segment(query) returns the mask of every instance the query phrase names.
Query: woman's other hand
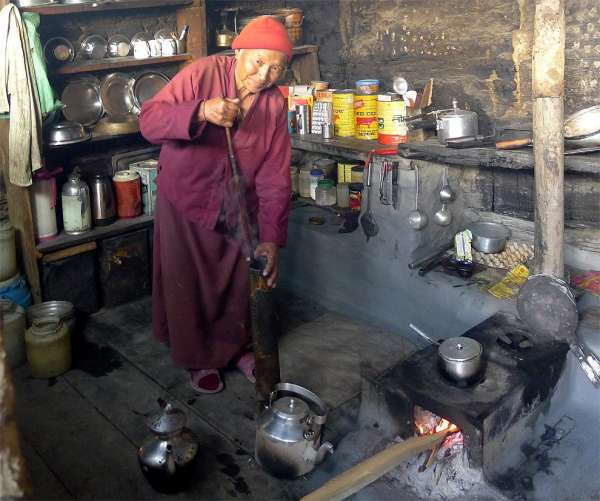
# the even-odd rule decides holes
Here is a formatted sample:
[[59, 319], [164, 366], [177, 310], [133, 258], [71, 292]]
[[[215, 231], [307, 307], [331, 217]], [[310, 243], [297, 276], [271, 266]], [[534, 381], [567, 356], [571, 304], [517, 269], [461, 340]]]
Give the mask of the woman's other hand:
[[236, 98], [227, 98], [217, 97], [202, 102], [198, 112], [198, 120], [212, 123], [218, 126], [228, 127], [232, 127], [240, 112], [240, 99]]
[[256, 248], [254, 254], [255, 257], [264, 256], [268, 260], [264, 271], [263, 272], [263, 276], [267, 278], [267, 285], [272, 288], [276, 286], [277, 281], [279, 274], [279, 266], [278, 257], [279, 249], [276, 243], [269, 242], [265, 242], [259, 244]]

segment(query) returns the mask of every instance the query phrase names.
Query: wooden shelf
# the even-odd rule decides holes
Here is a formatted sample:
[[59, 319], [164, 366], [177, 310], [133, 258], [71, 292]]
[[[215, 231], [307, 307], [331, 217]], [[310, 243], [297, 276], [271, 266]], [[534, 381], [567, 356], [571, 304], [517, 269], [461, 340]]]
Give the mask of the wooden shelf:
[[[399, 157], [414, 159], [421, 159], [454, 165], [523, 170], [533, 170], [534, 161], [532, 149], [506, 150], [496, 150], [493, 146], [488, 147], [461, 149], [449, 148], [440, 144], [436, 138], [418, 143], [407, 143], [400, 145]], [[342, 157], [348, 159], [366, 161], [369, 150], [378, 149], [395, 148], [391, 145], [387, 146], [374, 141], [359, 140], [352, 138], [335, 138], [331, 140], [323, 140], [320, 135], [305, 135], [291, 134], [292, 148], [310, 152]], [[600, 175], [600, 153], [590, 153], [578, 155], [565, 155], [565, 171], [596, 175]]]
[[[293, 47], [293, 55], [301, 55], [313, 53], [318, 53], [318, 45], [301, 45]], [[214, 55], [233, 55], [235, 50], [229, 49], [227, 50], [215, 52]]]
[[94, 241], [113, 236], [129, 231], [131, 231], [149, 226], [153, 223], [153, 215], [142, 215], [135, 218], [119, 219], [110, 225], [94, 227], [89, 231], [80, 235], [68, 235], [62, 232], [55, 238], [38, 244], [37, 247], [38, 252], [43, 254], [52, 252], [88, 242]]
[[20, 8], [20, 12], [34, 12], [43, 15], [58, 15], [80, 13], [101, 12], [130, 9], [153, 8], [157, 8], [188, 5], [192, 4], [194, 0], [124, 0], [122, 1], [102, 1], [79, 4], [52, 4], [34, 7], [24, 7]]
[[124, 68], [128, 68], [172, 63], [185, 62], [192, 59], [191, 54], [181, 54], [179, 55], [167, 56], [139, 59], [132, 56], [108, 58], [93, 60], [83, 60], [53, 69], [50, 74], [57, 75], [66, 75], [106, 70], [116, 70]]
[[[366, 161], [370, 151], [375, 150], [395, 149], [395, 145], [385, 145], [381, 144], [376, 141], [362, 140], [351, 138], [343, 138], [337, 137], [330, 140], [324, 140], [320, 135], [306, 134], [308, 135], [291, 134], [292, 148], [298, 149], [310, 152], [336, 156], [354, 160]], [[398, 156], [389, 156], [393, 159]]]

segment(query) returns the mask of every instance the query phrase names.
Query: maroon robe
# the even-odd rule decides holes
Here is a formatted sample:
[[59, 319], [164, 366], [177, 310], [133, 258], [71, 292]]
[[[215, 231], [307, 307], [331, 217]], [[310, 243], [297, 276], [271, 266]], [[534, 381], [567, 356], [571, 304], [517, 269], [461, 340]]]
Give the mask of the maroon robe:
[[[225, 197], [225, 189], [231, 176], [224, 129], [205, 122], [195, 129], [191, 124], [201, 101], [219, 96], [236, 97], [233, 57], [210, 56], [190, 64], [153, 98], [145, 103], [140, 114], [140, 128], [146, 140], [162, 146], [159, 162], [158, 197], [155, 224], [153, 295], [153, 334], [159, 339], [170, 344], [173, 361], [179, 366], [198, 369], [223, 367], [249, 342], [247, 265], [242, 260], [238, 243], [225, 236], [218, 224]], [[251, 220], [257, 225], [259, 241], [285, 245], [291, 188], [289, 170], [291, 150], [287, 126], [287, 106], [278, 89], [273, 87], [262, 91], [255, 99], [245, 118], [234, 131], [233, 140], [238, 165], [246, 184], [246, 200]]]

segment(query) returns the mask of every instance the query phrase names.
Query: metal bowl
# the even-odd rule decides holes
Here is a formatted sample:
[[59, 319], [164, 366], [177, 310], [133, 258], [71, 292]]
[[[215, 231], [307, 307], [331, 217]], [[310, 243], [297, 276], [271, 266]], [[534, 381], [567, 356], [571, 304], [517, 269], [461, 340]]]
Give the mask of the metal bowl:
[[48, 40], [45, 44], [43, 50], [45, 59], [48, 65], [53, 66], [58, 66], [72, 62], [75, 56], [75, 50], [71, 42], [67, 39], [63, 37], [55, 37]]
[[471, 224], [469, 228], [473, 237], [472, 243], [474, 248], [479, 251], [485, 253], [500, 253], [506, 246], [507, 241], [510, 235], [510, 230], [505, 226], [503, 224], [491, 222], [479, 222]]
[[76, 325], [75, 310], [74, 306], [71, 302], [65, 301], [48, 301], [28, 307], [26, 311], [28, 324], [31, 325], [34, 320], [44, 318], [57, 318], [64, 322], [68, 327], [70, 332], [74, 334]]
[[46, 130], [46, 144], [49, 146], [59, 146], [86, 141], [90, 139], [91, 135], [81, 124], [74, 122], [61, 122], [50, 125]]

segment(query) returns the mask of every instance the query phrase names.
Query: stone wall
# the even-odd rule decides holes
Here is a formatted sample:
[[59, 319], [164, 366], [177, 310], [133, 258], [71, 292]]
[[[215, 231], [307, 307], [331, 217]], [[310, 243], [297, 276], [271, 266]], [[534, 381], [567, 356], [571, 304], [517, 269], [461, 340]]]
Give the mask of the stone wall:
[[[534, 0], [394, 0], [367, 1], [363, 0], [340, 0], [336, 2], [310, 1], [292, 2], [305, 10], [307, 39], [320, 45], [320, 60], [323, 77], [339, 87], [352, 86], [356, 79], [370, 77], [379, 78], [388, 89], [394, 75], [402, 75], [418, 89], [430, 78], [434, 78], [434, 104], [443, 107], [450, 105], [452, 97], [458, 98], [460, 104], [480, 113], [483, 132], [498, 128], [526, 128], [531, 126], [531, 52], [533, 36]], [[600, 72], [600, 4], [594, 0], [570, 0], [567, 4], [566, 73], [566, 108], [568, 113], [598, 103], [598, 80]]]

